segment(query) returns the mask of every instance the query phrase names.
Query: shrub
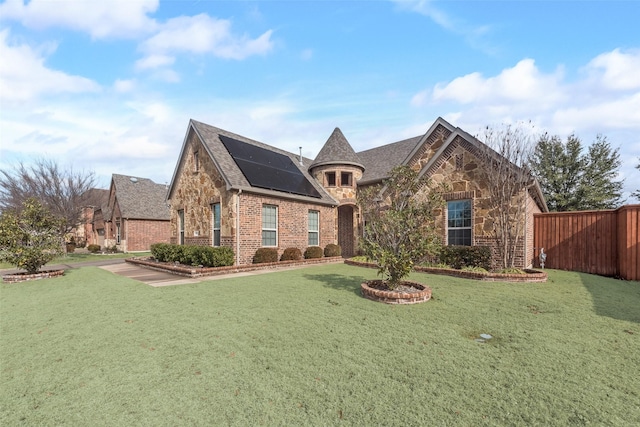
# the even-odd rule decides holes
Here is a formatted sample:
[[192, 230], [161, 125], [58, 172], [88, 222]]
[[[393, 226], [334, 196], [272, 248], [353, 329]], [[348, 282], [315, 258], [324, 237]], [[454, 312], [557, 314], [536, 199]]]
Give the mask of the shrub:
[[[414, 265], [429, 255], [437, 253], [440, 246], [440, 236], [435, 220], [444, 202], [441, 195], [445, 187], [437, 188], [424, 176], [419, 176], [417, 172], [407, 166], [399, 166], [391, 169], [388, 179], [384, 181], [383, 185], [371, 186], [358, 191], [358, 203], [364, 219], [366, 220], [364, 236], [360, 241], [360, 247], [365, 255], [378, 265], [378, 274], [384, 276], [387, 289], [394, 289], [414, 269]], [[419, 192], [425, 197], [414, 196]]]
[[253, 258], [253, 264], [266, 263], [278, 262], [278, 252], [276, 248], [259, 248], [256, 252]]
[[296, 260], [301, 260], [302, 258], [302, 254], [300, 249], [298, 248], [293, 247], [291, 248], [286, 248], [283, 253], [279, 261]]
[[172, 245], [165, 243], [155, 243], [150, 246], [150, 250], [152, 255], [157, 261], [164, 262], [170, 262], [170, 256], [169, 249]]
[[304, 253], [304, 259], [322, 258], [324, 254], [323, 250], [321, 247], [317, 246], [311, 246], [306, 249]]
[[63, 222], [57, 218], [36, 199], [31, 198], [24, 201], [22, 211], [18, 213], [6, 210], [0, 214], [0, 260], [25, 270], [29, 273], [36, 273], [44, 265], [62, 253], [60, 230]]
[[491, 267], [491, 249], [486, 246], [442, 246], [440, 253], [440, 262], [449, 265], [455, 269], [461, 269], [465, 267], [480, 267], [490, 271]]
[[94, 244], [89, 244], [87, 248], [89, 252], [94, 253], [94, 254], [100, 252], [101, 248], [100, 245]]
[[324, 249], [324, 256], [327, 257], [333, 257], [340, 256], [341, 254], [341, 246], [334, 244], [328, 244]]
[[229, 266], [234, 264], [234, 253], [231, 247], [190, 246], [162, 243], [151, 244], [151, 252], [153, 257], [160, 262], [177, 262], [185, 265], [209, 267], [216, 267]]

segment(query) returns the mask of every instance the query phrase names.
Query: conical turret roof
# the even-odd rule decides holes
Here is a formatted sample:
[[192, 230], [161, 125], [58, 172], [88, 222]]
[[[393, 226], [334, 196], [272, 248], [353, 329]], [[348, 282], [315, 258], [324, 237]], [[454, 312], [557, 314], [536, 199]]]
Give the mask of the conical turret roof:
[[337, 126], [310, 166], [309, 169], [319, 166], [326, 165], [351, 165], [359, 167], [364, 170], [364, 166], [351, 146], [339, 128]]

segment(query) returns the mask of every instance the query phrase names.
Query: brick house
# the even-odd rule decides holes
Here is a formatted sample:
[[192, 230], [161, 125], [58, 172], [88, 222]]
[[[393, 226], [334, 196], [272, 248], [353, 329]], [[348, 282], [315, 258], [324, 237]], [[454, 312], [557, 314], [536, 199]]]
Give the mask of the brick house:
[[[452, 191], [444, 195], [446, 205], [439, 220], [443, 244], [494, 245], [488, 217], [486, 184], [481, 179], [478, 151], [483, 143], [439, 117], [425, 134], [356, 153], [339, 129], [335, 129], [314, 160], [309, 159], [194, 120], [190, 121], [167, 195], [170, 206], [171, 242], [189, 245], [231, 246], [236, 254], [236, 264], [251, 264], [255, 251], [261, 247], [276, 247], [280, 253], [288, 247], [297, 247], [303, 251], [309, 246], [325, 246], [330, 243], [339, 243], [345, 256], [355, 255], [363, 229], [363, 221], [356, 203], [357, 188], [381, 183], [395, 166], [408, 165], [434, 181], [447, 183]], [[518, 262], [523, 268], [533, 263], [533, 214], [547, 210], [540, 188], [536, 185], [526, 194], [526, 213], [522, 219], [525, 230], [518, 253]]]
[[77, 243], [94, 244], [98, 244], [93, 228], [94, 214], [96, 210], [107, 204], [109, 194], [109, 190], [104, 189], [92, 188], [85, 192], [82, 196], [82, 200], [80, 212], [80, 222], [73, 231], [75, 240]]
[[92, 227], [93, 231], [92, 241], [104, 248], [114, 246], [119, 250], [125, 252], [132, 252], [149, 251], [152, 243], [168, 243], [170, 239], [169, 210], [166, 200], [167, 185], [154, 183], [151, 179], [113, 174], [106, 203], [94, 210]]

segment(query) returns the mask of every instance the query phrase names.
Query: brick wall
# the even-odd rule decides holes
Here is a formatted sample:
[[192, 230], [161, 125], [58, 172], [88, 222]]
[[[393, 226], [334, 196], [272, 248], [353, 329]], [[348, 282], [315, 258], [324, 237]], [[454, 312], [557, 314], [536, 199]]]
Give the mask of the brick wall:
[[[178, 210], [184, 210], [184, 241], [186, 245], [212, 245], [212, 224], [211, 203], [221, 203], [221, 245], [233, 248], [239, 264], [250, 264], [257, 249], [261, 247], [262, 225], [262, 204], [270, 204], [278, 206], [278, 246], [279, 256], [287, 247], [296, 247], [303, 251], [308, 247], [308, 211], [312, 209], [320, 212], [320, 246], [324, 247], [330, 243], [336, 243], [336, 217], [335, 208], [299, 201], [259, 195], [247, 192], [227, 191], [225, 182], [195, 134], [191, 133], [188, 138], [184, 154], [180, 161], [177, 179], [171, 196], [169, 242], [177, 244], [179, 228]], [[197, 150], [199, 154], [199, 167], [196, 171], [193, 154]], [[237, 228], [238, 202], [240, 207], [239, 234]], [[238, 233], [240, 245], [238, 254]]]
[[308, 246], [308, 210], [316, 210], [320, 212], [320, 223], [319, 246], [324, 247], [328, 244], [337, 242], [336, 221], [336, 208], [318, 205], [301, 201], [279, 199], [245, 192], [240, 195], [240, 252], [239, 256], [240, 264], [250, 264], [257, 249], [262, 247], [262, 206], [266, 204], [278, 206], [278, 251], [279, 257], [286, 248], [295, 247], [303, 252]]
[[168, 243], [170, 239], [170, 226], [169, 221], [153, 220], [140, 220], [131, 219], [123, 221], [126, 239], [121, 239], [121, 246], [123, 250], [128, 252], [145, 251], [149, 251], [152, 244], [157, 243]]

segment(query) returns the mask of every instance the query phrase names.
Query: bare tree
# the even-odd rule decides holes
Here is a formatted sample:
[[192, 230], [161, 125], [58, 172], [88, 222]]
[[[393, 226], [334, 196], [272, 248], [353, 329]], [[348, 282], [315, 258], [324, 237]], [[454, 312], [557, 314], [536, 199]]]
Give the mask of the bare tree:
[[91, 171], [76, 171], [71, 167], [63, 168], [56, 162], [50, 159], [40, 158], [29, 164], [21, 162], [7, 170], [0, 170], [0, 210], [5, 211], [11, 210], [20, 211], [25, 201], [33, 197], [44, 205], [55, 216], [64, 220], [64, 232], [68, 232], [79, 223], [81, 216], [81, 206], [95, 205], [97, 201], [87, 200], [88, 191], [95, 186], [95, 174]]
[[493, 221], [493, 236], [496, 242], [498, 254], [503, 268], [514, 268], [519, 248], [524, 242], [528, 190], [534, 186], [536, 182], [531, 173], [528, 164], [532, 147], [533, 135], [522, 126], [504, 125], [500, 128], [486, 127], [484, 137], [484, 145], [480, 145], [480, 159], [485, 166], [483, 174], [487, 184], [489, 209], [490, 209], [489, 219]]

